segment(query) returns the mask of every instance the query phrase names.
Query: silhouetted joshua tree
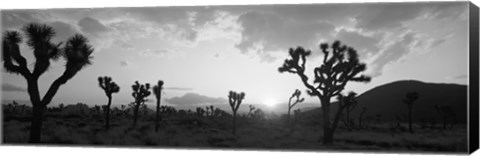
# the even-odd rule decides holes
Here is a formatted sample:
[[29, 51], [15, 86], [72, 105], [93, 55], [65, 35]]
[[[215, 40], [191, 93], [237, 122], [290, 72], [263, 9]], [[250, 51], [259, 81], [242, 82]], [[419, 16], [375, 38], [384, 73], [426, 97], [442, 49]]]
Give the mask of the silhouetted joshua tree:
[[198, 117], [203, 117], [204, 113], [205, 115], [205, 110], [201, 107], [197, 107], [196, 109], [196, 113]]
[[[4, 67], [7, 72], [21, 75], [27, 80], [28, 92], [33, 108], [33, 114], [31, 124], [29, 142], [32, 143], [39, 143], [41, 139], [41, 131], [44, 111], [47, 105], [49, 104], [60, 87], [73, 77], [82, 69], [87, 65], [91, 64], [91, 55], [94, 50], [88, 43], [87, 38], [80, 34], [76, 34], [68, 39], [63, 47], [62, 42], [53, 44], [52, 39], [56, 34], [55, 30], [51, 27], [47, 25], [35, 23], [25, 25], [22, 30], [27, 38], [26, 44], [32, 49], [35, 60], [33, 71], [28, 68], [27, 60], [21, 55], [19, 45], [22, 41], [22, 35], [17, 31], [7, 31], [3, 34], [2, 43], [2, 48]], [[40, 92], [39, 94], [38, 81], [39, 77], [49, 69], [51, 60], [55, 61], [62, 56], [66, 61], [65, 70], [62, 75], [55, 80], [41, 99]]]
[[102, 77], [98, 77], [99, 87], [103, 89], [108, 99], [108, 102], [106, 106], [105, 124], [105, 128], [108, 130], [109, 129], [110, 121], [110, 108], [112, 100], [112, 95], [113, 93], [117, 93], [120, 91], [120, 87], [114, 82], [113, 82], [111, 77], [106, 76]]
[[330, 119], [330, 101], [332, 97], [339, 95], [341, 91], [343, 91], [348, 82], [352, 81], [363, 82], [370, 82], [370, 77], [362, 75], [358, 76], [361, 72], [366, 71], [366, 64], [360, 63], [356, 50], [345, 45], [341, 45], [340, 41], [336, 41], [330, 46], [326, 43], [321, 44], [320, 48], [324, 55], [322, 65], [313, 69], [313, 71], [315, 76], [313, 80], [313, 84], [310, 84], [309, 79], [305, 73], [306, 58], [311, 54], [311, 51], [299, 47], [295, 49], [289, 49], [289, 54], [291, 58], [285, 60], [283, 65], [278, 69], [280, 73], [287, 72], [297, 74], [303, 83], [308, 88], [307, 93], [311, 96], [315, 96], [319, 98], [321, 104], [323, 119], [323, 144], [333, 144], [333, 133], [334, 133]]
[[[453, 109], [448, 105], [438, 106], [439, 105], [434, 105], [434, 107], [441, 117], [443, 122], [443, 129], [446, 129], [447, 127], [447, 120], [449, 119], [454, 120], [454, 119], [456, 115]], [[453, 121], [451, 124], [451, 127], [453, 127], [454, 123]]]
[[355, 108], [358, 103], [354, 98], [353, 96], [352, 99], [350, 99], [352, 103], [348, 105], [345, 106], [345, 109], [346, 115], [343, 122], [344, 122], [344, 124], [348, 130], [351, 130], [353, 125], [353, 121], [354, 120], [350, 119], [350, 114]]
[[150, 89], [150, 84], [148, 83], [144, 84], [146, 85], [141, 84], [137, 81], [136, 80], [134, 85], [132, 85], [133, 92], [132, 95], [133, 96], [135, 100], [133, 104], [130, 106], [133, 106], [134, 110], [134, 117], [133, 126], [135, 126], [137, 122], [139, 107], [147, 101], [146, 97], [147, 97], [152, 93], [148, 90]]
[[412, 115], [413, 104], [417, 99], [418, 101], [419, 96], [419, 93], [415, 92], [410, 92], [406, 94], [406, 98], [402, 101], [407, 105], [408, 111], [408, 116], [409, 128], [409, 132], [412, 133], [413, 133], [412, 122], [412, 117], [413, 113]]
[[228, 96], [229, 100], [229, 103], [232, 109], [233, 115], [233, 125], [232, 132], [235, 136], [236, 132], [236, 119], [237, 111], [245, 96], [245, 92], [237, 93], [233, 91], [230, 91]]
[[249, 111], [247, 115], [247, 117], [249, 117], [253, 116], [252, 112], [254, 112], [256, 108], [252, 105], [249, 105]]
[[358, 103], [355, 96], [356, 96], [356, 93], [352, 92], [350, 92], [347, 96], [341, 95], [343, 94], [338, 95], [338, 98], [339, 108], [336, 113], [333, 125], [333, 129], [334, 131], [338, 123], [338, 120], [342, 117], [343, 113], [343, 111], [344, 109], [347, 115], [346, 117], [347, 123], [345, 124], [348, 130], [351, 130], [351, 124], [349, 118], [349, 109], [353, 109], [356, 105]]
[[155, 128], [155, 132], [158, 132], [159, 124], [159, 123], [161, 120], [160, 111], [161, 97], [161, 93], [163, 88], [164, 82], [161, 80], [160, 79], [154, 87], [153, 86], [153, 91], [155, 95], [157, 101], [156, 108], [156, 113]]
[[[300, 90], [296, 89], [294, 93], [293, 93], [289, 99], [288, 107], [287, 118], [287, 124], [290, 124], [290, 114], [291, 110], [295, 105], [304, 101], [304, 98], [300, 98], [301, 92]], [[295, 100], [292, 104], [292, 99], [294, 99], [295, 97]]]

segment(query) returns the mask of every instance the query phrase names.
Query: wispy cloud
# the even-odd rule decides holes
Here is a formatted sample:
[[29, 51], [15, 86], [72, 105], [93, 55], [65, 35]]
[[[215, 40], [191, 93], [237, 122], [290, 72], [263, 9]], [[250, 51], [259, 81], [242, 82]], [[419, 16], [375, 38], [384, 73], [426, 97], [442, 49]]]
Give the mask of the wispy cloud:
[[25, 92], [26, 90], [26, 89], [12, 84], [6, 83], [2, 83], [2, 90], [5, 91], [20, 92]]
[[194, 89], [192, 88], [178, 87], [167, 87], [164, 89], [168, 90], [177, 91], [191, 91]]

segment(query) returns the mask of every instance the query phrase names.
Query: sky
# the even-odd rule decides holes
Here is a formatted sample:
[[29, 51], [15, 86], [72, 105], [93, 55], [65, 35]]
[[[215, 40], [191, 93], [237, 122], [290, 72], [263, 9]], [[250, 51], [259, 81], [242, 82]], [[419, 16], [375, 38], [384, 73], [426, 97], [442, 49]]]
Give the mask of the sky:
[[[368, 83], [350, 82], [343, 92], [355, 91], [360, 94], [377, 86], [395, 81], [412, 79], [426, 82], [443, 83], [468, 84], [468, 2], [449, 2], [423, 3], [379, 3], [345, 4], [278, 5], [195, 6], [169, 7], [61, 9], [23, 10], [2, 10], [1, 32], [9, 30], [20, 30], [26, 23], [37, 22], [52, 26], [57, 32], [54, 42], [64, 41], [75, 33], [86, 35], [95, 49], [93, 56], [93, 64], [86, 67], [60, 88], [50, 105], [82, 103], [103, 105], [108, 101], [96, 78], [100, 76], [110, 76], [120, 87], [120, 92], [113, 95], [113, 108], [133, 102], [131, 85], [135, 82], [155, 84], [159, 80], [165, 81], [162, 104], [188, 109], [209, 104], [221, 105], [227, 107], [227, 96], [229, 91], [245, 92], [246, 96], [241, 109], [247, 110], [249, 103], [265, 109], [285, 108], [289, 97], [296, 89], [300, 89], [307, 102], [319, 107], [318, 98], [306, 96], [305, 88], [297, 75], [286, 73], [279, 73], [278, 69], [288, 57], [288, 49], [300, 46], [313, 51], [307, 62], [307, 75], [313, 77], [313, 68], [320, 65], [322, 56], [318, 45], [325, 42], [330, 43], [337, 40], [356, 49], [359, 53], [361, 61], [367, 64], [367, 70], [364, 74], [372, 77], [372, 81]], [[2, 67], [2, 100], [29, 101], [25, 79], [19, 75], [6, 73]], [[41, 96], [43, 95], [54, 80], [63, 72], [65, 62], [61, 60], [53, 63], [49, 70], [39, 80]], [[32, 66], [34, 61], [32, 50], [22, 43], [21, 51]], [[154, 96], [150, 96], [147, 105], [152, 109], [155, 101]]]

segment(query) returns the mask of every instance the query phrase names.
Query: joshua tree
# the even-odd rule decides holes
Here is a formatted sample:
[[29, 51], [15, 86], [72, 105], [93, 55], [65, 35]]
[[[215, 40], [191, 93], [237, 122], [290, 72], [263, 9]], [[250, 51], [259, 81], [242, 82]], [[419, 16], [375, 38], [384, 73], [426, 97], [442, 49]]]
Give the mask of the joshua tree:
[[202, 117], [205, 113], [205, 110], [201, 107], [197, 107], [196, 109], [196, 113], [198, 117]]
[[296, 109], [295, 111], [294, 109], [294, 117], [295, 121], [297, 121], [301, 113], [301, 110], [300, 109]]
[[137, 81], [136, 80], [134, 85], [132, 85], [133, 92], [132, 95], [133, 96], [135, 100], [130, 106], [134, 108], [134, 118], [133, 125], [135, 126], [137, 122], [139, 107], [147, 101], [146, 97], [147, 97], [152, 93], [148, 90], [150, 89], [150, 84], [148, 83], [144, 84], [146, 85], [141, 84]]
[[402, 101], [407, 105], [408, 111], [408, 116], [409, 128], [409, 132], [412, 133], [413, 133], [412, 122], [412, 112], [413, 104], [417, 99], [418, 101], [419, 95], [417, 92], [410, 92], [406, 94], [406, 98]]
[[160, 120], [161, 122], [160, 110], [161, 98], [161, 94], [163, 87], [164, 82], [161, 80], [160, 79], [154, 87], [153, 86], [153, 91], [155, 95], [157, 101], [156, 108], [156, 113], [155, 128], [155, 132], [158, 132], [159, 124]]
[[[88, 43], [87, 38], [80, 34], [76, 34], [68, 39], [65, 45], [62, 46], [62, 42], [53, 44], [52, 39], [56, 34], [55, 30], [51, 27], [47, 25], [35, 23], [25, 25], [22, 30], [27, 38], [26, 44], [33, 50], [33, 56], [35, 57], [35, 61], [32, 72], [28, 67], [27, 59], [21, 55], [19, 45], [22, 41], [22, 37], [19, 31], [7, 31], [3, 34], [2, 43], [3, 47], [2, 48], [4, 67], [7, 72], [21, 75], [27, 80], [28, 92], [33, 108], [33, 114], [31, 122], [29, 143], [39, 143], [41, 139], [41, 130], [44, 111], [46, 107], [51, 101], [61, 85], [65, 84], [69, 80], [74, 77], [77, 73], [87, 65], [91, 64], [91, 55], [94, 50]], [[49, 69], [51, 60], [55, 61], [62, 56], [66, 61], [65, 70], [62, 75], [55, 80], [42, 98], [39, 93], [38, 82], [39, 77]]]
[[[295, 105], [304, 101], [304, 98], [300, 98], [301, 92], [300, 90], [296, 89], [294, 93], [293, 93], [289, 99], [288, 108], [287, 119], [287, 123], [290, 124], [290, 114], [291, 110]], [[292, 104], [292, 99], [294, 99], [295, 97], [295, 100]]]
[[362, 122], [363, 116], [366, 111], [366, 107], [363, 107], [362, 111], [359, 115], [359, 127], [361, 130], [362, 126]]
[[113, 82], [111, 77], [106, 76], [102, 77], [98, 77], [99, 87], [103, 89], [108, 99], [108, 102], [106, 106], [105, 124], [105, 128], [108, 130], [109, 129], [110, 117], [110, 108], [112, 100], [112, 95], [113, 93], [117, 93], [120, 91], [120, 87], [114, 82]]
[[211, 118], [212, 118], [216, 115], [214, 113], [215, 109], [213, 105], [209, 105], [211, 106], [206, 106], [206, 116], [210, 117]]
[[353, 97], [346, 97], [349, 98], [347, 102], [352, 102], [347, 105], [345, 105], [345, 109], [346, 115], [344, 121], [344, 123], [348, 130], [351, 130], [353, 123], [353, 122], [350, 118], [350, 114], [355, 108], [358, 103], [355, 99], [354, 94]]
[[143, 115], [146, 116], [148, 112], [148, 106], [144, 103], [142, 103], [141, 107], [143, 111]]
[[285, 60], [283, 65], [278, 69], [280, 73], [287, 72], [297, 74], [307, 89], [307, 93], [311, 96], [316, 96], [321, 102], [323, 125], [323, 144], [333, 144], [333, 133], [334, 133], [330, 119], [330, 101], [332, 97], [339, 95], [341, 91], [343, 91], [348, 82], [352, 81], [363, 82], [369, 82], [371, 78], [363, 75], [357, 76], [362, 72], [366, 70], [366, 64], [360, 63], [356, 50], [341, 44], [339, 41], [335, 41], [330, 47], [327, 43], [320, 44], [320, 48], [324, 55], [322, 65], [313, 70], [315, 76], [312, 84], [308, 81], [309, 79], [305, 73], [306, 67], [305, 68], [306, 59], [312, 52], [308, 50], [305, 50], [301, 47], [289, 50], [289, 54], [291, 58]]
[[[448, 105], [441, 106], [435, 105], [434, 106], [434, 107], [441, 117], [443, 122], [443, 129], [446, 129], [447, 127], [447, 120], [455, 118], [456, 115], [453, 109]], [[453, 127], [454, 123], [450, 124], [453, 125], [450, 127]]]
[[237, 111], [245, 96], [245, 92], [237, 93], [233, 91], [230, 91], [228, 96], [229, 100], [229, 103], [232, 109], [233, 115], [233, 125], [232, 132], [235, 136], [236, 130], [236, 117]]
[[247, 115], [247, 117], [249, 117], [253, 115], [252, 112], [255, 111], [256, 108], [252, 105], [249, 105], [249, 111]]
[[[333, 132], [336, 128], [338, 124], [339, 119], [341, 118], [343, 114], [343, 110], [345, 110], [347, 113], [349, 108], [354, 107], [357, 103], [356, 98], [355, 100], [356, 93], [352, 92], [351, 92], [346, 96], [345, 96], [341, 94], [338, 95], [338, 99], [339, 109], [338, 109], [336, 114], [335, 115], [334, 121], [332, 126], [332, 130]], [[350, 131], [350, 127], [348, 126], [347, 127]]]

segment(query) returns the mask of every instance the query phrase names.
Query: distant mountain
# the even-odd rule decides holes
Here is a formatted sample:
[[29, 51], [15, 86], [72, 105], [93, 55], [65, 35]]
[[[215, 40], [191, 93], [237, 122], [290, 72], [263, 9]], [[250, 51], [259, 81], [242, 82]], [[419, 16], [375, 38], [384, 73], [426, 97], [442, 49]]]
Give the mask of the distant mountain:
[[[440, 122], [440, 117], [434, 108], [434, 104], [441, 105], [449, 105], [455, 111], [457, 120], [462, 123], [466, 123], [467, 117], [467, 85], [433, 83], [429, 83], [413, 80], [401, 80], [379, 86], [365, 92], [358, 97], [358, 105], [352, 112], [351, 117], [357, 119], [363, 107], [367, 108], [363, 118], [376, 118], [377, 114], [381, 116], [381, 120], [386, 121], [397, 121], [397, 116], [405, 120], [407, 115], [407, 108], [406, 104], [402, 102], [407, 92], [419, 92], [419, 99], [413, 103], [413, 118], [417, 121], [421, 119], [434, 119], [438, 122]], [[320, 108], [306, 112], [306, 113], [318, 116], [317, 113], [321, 113]], [[338, 106], [335, 102], [331, 107], [332, 108], [331, 113], [332, 117]], [[335, 101], [333, 97], [331, 101]]]

